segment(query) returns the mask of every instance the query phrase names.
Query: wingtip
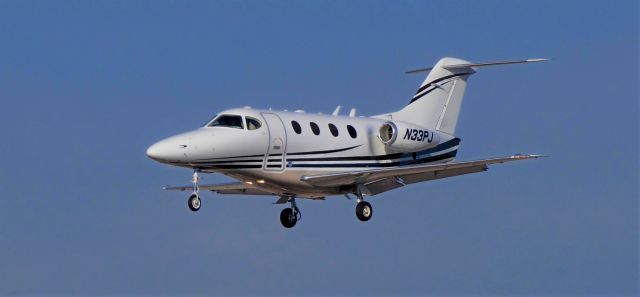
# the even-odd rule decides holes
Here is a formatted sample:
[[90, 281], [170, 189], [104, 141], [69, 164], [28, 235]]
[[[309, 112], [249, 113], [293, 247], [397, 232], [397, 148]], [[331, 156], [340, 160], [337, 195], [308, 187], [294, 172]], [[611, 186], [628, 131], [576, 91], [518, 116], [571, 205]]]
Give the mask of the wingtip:
[[539, 155], [532, 155], [536, 158], [546, 158], [551, 156], [548, 155], [543, 155], [537, 154]]
[[549, 157], [548, 155], [534, 154], [516, 154], [511, 156], [512, 159], [527, 159], [538, 158], [542, 158]]

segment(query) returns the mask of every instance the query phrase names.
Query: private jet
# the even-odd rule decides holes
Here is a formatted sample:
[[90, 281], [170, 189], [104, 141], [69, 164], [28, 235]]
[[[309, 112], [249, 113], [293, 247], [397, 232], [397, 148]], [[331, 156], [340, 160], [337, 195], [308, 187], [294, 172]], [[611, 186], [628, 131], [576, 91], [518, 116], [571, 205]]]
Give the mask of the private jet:
[[[192, 180], [190, 185], [165, 187], [166, 190], [192, 191], [187, 201], [188, 207], [195, 212], [201, 208], [200, 190], [226, 194], [274, 196], [275, 204], [289, 204], [281, 211], [280, 220], [284, 227], [291, 228], [301, 219], [301, 212], [297, 204], [297, 199], [323, 200], [331, 196], [355, 197], [355, 215], [362, 222], [372, 219], [373, 208], [365, 198], [415, 183], [486, 171], [489, 165], [536, 158], [541, 155], [519, 154], [504, 157], [460, 162], [454, 161], [461, 139], [454, 135], [468, 78], [480, 68], [488, 66], [540, 62], [547, 59], [534, 59], [475, 63], [455, 58], [442, 58], [432, 67], [411, 70], [406, 73], [429, 73], [407, 105], [400, 110], [370, 117], [356, 116], [356, 110], [352, 108], [348, 115], [340, 115], [340, 106], [331, 114], [311, 114], [301, 110], [287, 111], [264, 110], [247, 107], [222, 111], [203, 126], [191, 131], [166, 138], [150, 146], [146, 152], [148, 157], [160, 163], [193, 169]], [[237, 182], [218, 184], [200, 184], [200, 173], [218, 173], [234, 178]]]

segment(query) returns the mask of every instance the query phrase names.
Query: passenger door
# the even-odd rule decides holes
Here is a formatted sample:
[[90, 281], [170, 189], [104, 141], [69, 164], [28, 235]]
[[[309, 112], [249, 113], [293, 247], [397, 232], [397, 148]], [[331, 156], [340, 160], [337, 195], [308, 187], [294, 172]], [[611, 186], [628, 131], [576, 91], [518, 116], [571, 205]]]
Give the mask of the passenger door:
[[263, 118], [265, 119], [269, 132], [269, 146], [263, 162], [263, 171], [282, 171], [285, 167], [286, 147], [287, 143], [286, 130], [282, 121], [278, 115], [271, 113], [262, 113]]

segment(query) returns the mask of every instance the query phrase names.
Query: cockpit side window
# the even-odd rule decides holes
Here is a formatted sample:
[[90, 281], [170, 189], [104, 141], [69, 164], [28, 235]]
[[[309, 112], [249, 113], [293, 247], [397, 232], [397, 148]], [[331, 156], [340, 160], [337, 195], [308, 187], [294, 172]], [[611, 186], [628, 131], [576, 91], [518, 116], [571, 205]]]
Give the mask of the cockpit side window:
[[260, 128], [261, 126], [261, 125], [260, 121], [254, 118], [248, 117], [246, 117], [246, 122], [248, 131], [249, 130], [256, 130]]
[[209, 124], [209, 127], [226, 127], [233, 128], [244, 129], [243, 123], [242, 116], [236, 115], [221, 115]]

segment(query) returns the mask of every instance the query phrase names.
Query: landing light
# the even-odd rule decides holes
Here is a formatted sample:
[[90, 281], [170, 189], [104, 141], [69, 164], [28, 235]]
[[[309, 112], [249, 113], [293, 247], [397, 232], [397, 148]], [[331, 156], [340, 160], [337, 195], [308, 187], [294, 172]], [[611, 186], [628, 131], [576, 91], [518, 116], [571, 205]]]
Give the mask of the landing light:
[[257, 180], [256, 182], [260, 184], [264, 184], [266, 182], [263, 180]]
[[249, 185], [252, 185], [254, 183], [251, 181], [246, 181], [245, 183]]

